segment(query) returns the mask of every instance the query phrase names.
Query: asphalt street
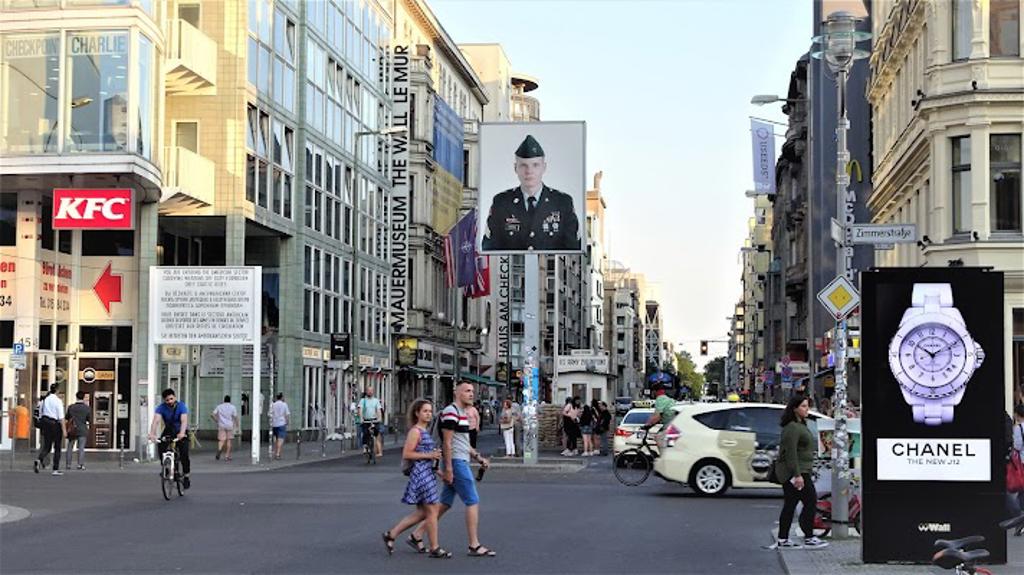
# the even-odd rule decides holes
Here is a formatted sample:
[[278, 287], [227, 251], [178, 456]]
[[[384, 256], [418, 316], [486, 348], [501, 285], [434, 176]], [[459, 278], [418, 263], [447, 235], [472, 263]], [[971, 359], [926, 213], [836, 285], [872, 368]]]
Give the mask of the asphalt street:
[[630, 489], [619, 484], [611, 473], [609, 457], [593, 458], [584, 470], [574, 473], [539, 472], [504, 468], [490, 470], [481, 485], [481, 541], [499, 552], [496, 558], [468, 558], [461, 502], [441, 523], [441, 543], [456, 555], [452, 560], [428, 559], [399, 542], [394, 555], [388, 558], [379, 535], [410, 509], [399, 501], [405, 485], [396, 454], [391, 454], [374, 468], [357, 459], [322, 461], [267, 471], [197, 474], [186, 497], [163, 501], [156, 474], [70, 472], [63, 477], [19, 472], [1, 474], [0, 502], [29, 510], [30, 518], [0, 525], [0, 572], [5, 573], [442, 573], [723, 573], [768, 575], [782, 572], [776, 552], [761, 550], [782, 501], [772, 492], [734, 492], [722, 499], [699, 498], [687, 489], [652, 477], [644, 486]]

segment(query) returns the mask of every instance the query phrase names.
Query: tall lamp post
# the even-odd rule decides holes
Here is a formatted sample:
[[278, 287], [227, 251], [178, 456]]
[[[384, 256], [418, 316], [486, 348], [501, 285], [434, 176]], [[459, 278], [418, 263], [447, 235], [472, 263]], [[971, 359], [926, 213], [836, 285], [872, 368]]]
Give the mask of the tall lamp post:
[[[847, 216], [847, 191], [851, 180], [845, 168], [849, 162], [849, 152], [847, 146], [847, 132], [849, 128], [846, 107], [846, 91], [849, 74], [856, 61], [868, 57], [870, 53], [856, 48], [857, 43], [870, 38], [870, 33], [857, 31], [857, 24], [863, 20], [847, 12], [840, 11], [830, 14], [824, 23], [825, 33], [812, 40], [820, 45], [821, 51], [812, 53], [813, 57], [824, 60], [835, 77], [837, 86], [836, 171], [836, 220], [846, 226], [852, 223], [852, 212]], [[846, 358], [847, 324], [845, 318], [836, 322], [834, 344], [835, 370], [834, 417], [835, 423], [832, 485], [834, 522], [833, 531], [836, 537], [848, 537], [848, 531], [850, 487], [849, 448], [846, 413], [847, 401]], [[852, 257], [852, 249], [845, 231], [837, 242], [836, 263], [836, 275], [854, 281], [853, 272], [847, 264], [847, 256]]]

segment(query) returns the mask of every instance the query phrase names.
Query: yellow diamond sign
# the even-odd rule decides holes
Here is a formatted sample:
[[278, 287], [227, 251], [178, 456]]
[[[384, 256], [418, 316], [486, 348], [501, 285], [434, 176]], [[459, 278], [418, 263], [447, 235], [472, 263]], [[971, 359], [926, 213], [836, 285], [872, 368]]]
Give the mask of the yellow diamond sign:
[[848, 316], [860, 303], [860, 294], [850, 281], [842, 276], [837, 277], [822, 290], [817, 294], [817, 298], [836, 320], [840, 320]]

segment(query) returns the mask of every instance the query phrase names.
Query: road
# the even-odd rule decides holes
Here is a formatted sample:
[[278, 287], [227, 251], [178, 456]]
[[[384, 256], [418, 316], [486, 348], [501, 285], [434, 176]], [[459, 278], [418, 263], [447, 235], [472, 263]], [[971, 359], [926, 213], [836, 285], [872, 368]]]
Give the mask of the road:
[[481, 484], [481, 541], [500, 553], [493, 559], [467, 557], [461, 502], [441, 523], [442, 544], [456, 554], [452, 560], [436, 560], [417, 555], [400, 541], [393, 557], [386, 556], [380, 534], [409, 509], [399, 501], [405, 482], [392, 455], [374, 469], [355, 459], [311, 463], [272, 471], [197, 474], [186, 497], [163, 501], [156, 473], [70, 472], [62, 478], [22, 472], [3, 472], [0, 502], [30, 510], [30, 518], [0, 525], [0, 572], [5, 573], [335, 573], [720, 573], [768, 575], [782, 572], [775, 552], [761, 550], [782, 500], [770, 492], [735, 492], [721, 500], [696, 497], [688, 489], [653, 478], [641, 488], [623, 488], [612, 476], [608, 458], [592, 459], [587, 468], [575, 473], [530, 472], [519, 469], [492, 469]]

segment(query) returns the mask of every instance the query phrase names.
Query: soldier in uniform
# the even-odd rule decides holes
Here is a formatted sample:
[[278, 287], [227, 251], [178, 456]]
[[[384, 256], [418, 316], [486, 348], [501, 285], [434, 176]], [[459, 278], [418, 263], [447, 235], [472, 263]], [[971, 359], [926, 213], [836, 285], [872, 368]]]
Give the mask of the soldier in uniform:
[[567, 251], [580, 249], [579, 224], [571, 196], [544, 185], [542, 178], [546, 170], [546, 165], [543, 148], [531, 135], [527, 135], [515, 153], [515, 172], [520, 182], [520, 186], [498, 193], [492, 201], [487, 220], [486, 234], [482, 241], [482, 251], [532, 250], [545, 251]]

